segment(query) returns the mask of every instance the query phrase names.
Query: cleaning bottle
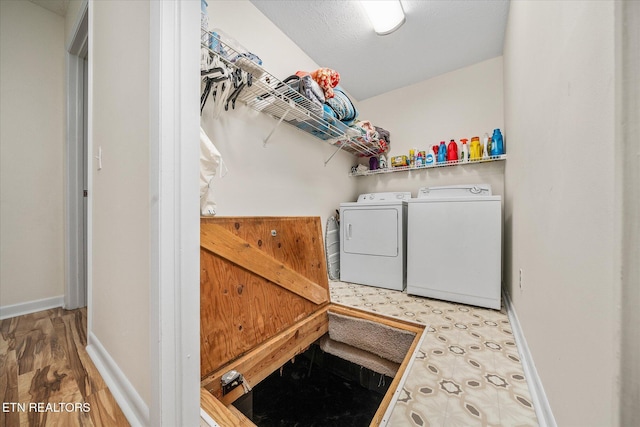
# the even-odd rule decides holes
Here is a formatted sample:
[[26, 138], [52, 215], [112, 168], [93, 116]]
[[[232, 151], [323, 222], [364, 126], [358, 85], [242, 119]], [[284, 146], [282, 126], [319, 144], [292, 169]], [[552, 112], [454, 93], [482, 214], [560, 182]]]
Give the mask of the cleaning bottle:
[[[425, 158], [425, 165], [428, 166], [433, 166], [436, 162], [436, 157], [431, 152], [427, 152]], [[437, 146], [434, 146], [436, 149], [437, 151]]]
[[461, 151], [460, 155], [462, 162], [468, 162], [469, 158], [469, 153], [467, 143], [468, 139], [461, 139], [462, 145], [461, 147]]
[[386, 169], [388, 166], [388, 162], [386, 156], [383, 154], [381, 154], [379, 158], [379, 169]]
[[437, 157], [438, 163], [442, 163], [446, 162], [447, 153], [447, 149], [446, 145], [444, 141], [441, 141], [439, 146], [438, 151]]
[[489, 157], [489, 147], [491, 147], [491, 139], [486, 132], [483, 137], [482, 152], [481, 158], [484, 159], [488, 159]]
[[470, 160], [473, 161], [477, 160], [481, 158], [480, 144], [478, 136], [474, 136], [471, 141], [470, 152]]
[[452, 139], [449, 144], [447, 150], [447, 161], [457, 161], [458, 159], [458, 150], [457, 143]]
[[422, 157], [422, 152], [421, 154], [418, 150], [418, 154], [416, 157], [416, 166], [417, 168], [421, 168], [424, 164], [424, 160]]
[[499, 156], [505, 153], [504, 148], [503, 138], [500, 129], [494, 129], [492, 139], [491, 156]]

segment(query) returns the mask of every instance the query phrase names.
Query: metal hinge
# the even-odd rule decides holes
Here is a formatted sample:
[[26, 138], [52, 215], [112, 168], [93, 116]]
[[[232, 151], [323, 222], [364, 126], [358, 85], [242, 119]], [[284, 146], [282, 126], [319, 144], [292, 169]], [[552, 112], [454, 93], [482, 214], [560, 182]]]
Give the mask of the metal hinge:
[[83, 197], [88, 197], [88, 190], [83, 190]]

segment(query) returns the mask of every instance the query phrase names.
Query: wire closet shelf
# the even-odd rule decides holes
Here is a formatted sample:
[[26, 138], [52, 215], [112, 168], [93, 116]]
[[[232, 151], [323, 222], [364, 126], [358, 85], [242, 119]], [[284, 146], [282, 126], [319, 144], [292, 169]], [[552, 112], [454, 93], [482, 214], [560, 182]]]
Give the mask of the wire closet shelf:
[[201, 75], [204, 79], [213, 67], [223, 65], [233, 73], [237, 70], [246, 73], [246, 81], [240, 89], [234, 100], [227, 99], [226, 103], [235, 106], [235, 102], [240, 102], [255, 110], [270, 115], [279, 121], [265, 139], [265, 145], [279, 124], [283, 121], [336, 147], [336, 151], [330, 157], [325, 164], [341, 149], [355, 155], [364, 156], [370, 156], [379, 154], [375, 150], [356, 138], [348, 135], [349, 129], [343, 126], [333, 124], [322, 115], [316, 113], [318, 106], [295, 89], [272, 75], [261, 66], [250, 59], [250, 55], [241, 53], [224, 42], [215, 34], [202, 28], [203, 41], [209, 36], [216, 42], [213, 49], [205, 43], [201, 43], [202, 48], [207, 50], [213, 60], [211, 67], [201, 67]]

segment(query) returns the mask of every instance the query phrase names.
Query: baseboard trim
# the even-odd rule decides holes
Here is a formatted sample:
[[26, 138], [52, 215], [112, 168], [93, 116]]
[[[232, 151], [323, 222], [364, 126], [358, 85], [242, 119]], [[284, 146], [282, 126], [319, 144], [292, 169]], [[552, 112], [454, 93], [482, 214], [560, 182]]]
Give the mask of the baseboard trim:
[[558, 427], [554, 417], [540, 378], [535, 367], [532, 356], [529, 349], [509, 294], [503, 291], [503, 297], [511, 327], [517, 345], [525, 376], [528, 384], [537, 418], [540, 427]]
[[5, 306], [0, 306], [0, 320], [33, 313], [54, 308], [62, 307], [64, 304], [64, 295], [31, 301]]
[[88, 336], [88, 342], [87, 351], [89, 355], [128, 421], [133, 426], [149, 426], [149, 409], [138, 393], [95, 335], [91, 331]]

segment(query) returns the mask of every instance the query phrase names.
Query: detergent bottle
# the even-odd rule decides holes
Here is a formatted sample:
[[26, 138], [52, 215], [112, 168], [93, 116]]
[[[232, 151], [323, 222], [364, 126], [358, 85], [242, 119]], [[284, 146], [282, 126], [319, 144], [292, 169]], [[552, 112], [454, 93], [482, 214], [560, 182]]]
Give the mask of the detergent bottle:
[[457, 143], [452, 139], [449, 144], [447, 150], [447, 161], [457, 161], [458, 159], [458, 150]]
[[388, 166], [388, 162], [386, 156], [383, 154], [381, 154], [379, 158], [379, 169], [386, 169]]
[[478, 136], [474, 136], [471, 141], [470, 152], [470, 160], [473, 161], [477, 160], [481, 158], [481, 152], [479, 138]]
[[481, 154], [482, 159], [488, 159], [489, 157], [489, 153], [491, 145], [491, 139], [486, 132], [483, 137], [482, 152], [482, 156]]
[[447, 154], [447, 149], [446, 145], [444, 141], [441, 141], [438, 149], [437, 158], [438, 163], [442, 163], [446, 162]]
[[[433, 166], [436, 162], [436, 156], [429, 151], [427, 151], [425, 157], [425, 165], [428, 166]], [[437, 150], [437, 146], [433, 146], [436, 147]]]
[[504, 148], [503, 138], [500, 129], [494, 129], [492, 139], [491, 152], [491, 156], [499, 156], [505, 153]]
[[469, 154], [468, 147], [467, 143], [468, 139], [461, 139], [462, 144], [461, 149], [461, 151], [460, 155], [462, 162], [468, 162], [469, 158]]

